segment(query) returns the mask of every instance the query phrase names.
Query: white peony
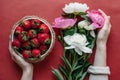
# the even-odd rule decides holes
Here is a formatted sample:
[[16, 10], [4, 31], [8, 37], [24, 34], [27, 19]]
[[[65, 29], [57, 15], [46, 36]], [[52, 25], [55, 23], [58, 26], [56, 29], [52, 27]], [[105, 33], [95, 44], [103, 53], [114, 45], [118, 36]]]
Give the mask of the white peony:
[[78, 23], [78, 25], [81, 29], [82, 28], [86, 29], [87, 30], [92, 30], [96, 29], [94, 26], [87, 21], [85, 20], [81, 21]]
[[85, 12], [90, 8], [86, 5], [88, 4], [83, 4], [76, 2], [72, 3], [69, 3], [67, 6], [67, 3], [63, 9], [64, 12], [69, 14], [70, 13], [74, 13]]
[[85, 35], [80, 35], [82, 34], [75, 33], [75, 34], [71, 36], [69, 35], [64, 37], [64, 41], [70, 46], [64, 48], [67, 49], [75, 49], [76, 52], [80, 55], [82, 55], [82, 52], [88, 53], [92, 53], [92, 49], [91, 49], [85, 46], [89, 45], [88, 44], [88, 43], [87, 39]]
[[87, 30], [91, 30], [90, 33], [91, 36], [95, 38], [95, 32], [94, 31], [96, 28], [91, 24], [87, 21], [86, 20], [82, 20], [84, 21], [81, 21], [78, 23], [78, 27], [83, 28]]

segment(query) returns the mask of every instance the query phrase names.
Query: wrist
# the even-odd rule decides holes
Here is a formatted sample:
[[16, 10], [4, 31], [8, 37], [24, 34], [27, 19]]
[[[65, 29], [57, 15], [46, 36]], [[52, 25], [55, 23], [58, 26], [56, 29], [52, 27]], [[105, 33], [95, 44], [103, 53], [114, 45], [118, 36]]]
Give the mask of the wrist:
[[23, 69], [23, 72], [21, 80], [32, 80], [33, 78], [33, 67], [28, 67], [25, 69]]
[[23, 73], [28, 73], [33, 72], [33, 66], [28, 66], [22, 69], [23, 71]]
[[97, 47], [106, 47], [106, 42], [104, 41], [97, 41], [96, 44]]

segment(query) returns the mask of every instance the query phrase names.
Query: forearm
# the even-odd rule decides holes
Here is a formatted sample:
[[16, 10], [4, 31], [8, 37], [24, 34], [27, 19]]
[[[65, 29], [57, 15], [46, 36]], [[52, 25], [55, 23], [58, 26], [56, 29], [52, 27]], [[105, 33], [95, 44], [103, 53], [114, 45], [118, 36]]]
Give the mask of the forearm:
[[32, 80], [33, 78], [33, 67], [29, 68], [28, 68], [24, 70], [23, 71], [23, 72], [21, 80]]
[[93, 66], [105, 67], [106, 65], [106, 43], [104, 42], [101, 42], [97, 43], [97, 44], [96, 48], [97, 46], [96, 50], [95, 57], [94, 61]]
[[[90, 74], [89, 80], [108, 80], [108, 74], [109, 74], [109, 67], [108, 68], [106, 63], [106, 43], [102, 42], [97, 43], [97, 49], [96, 48], [95, 59], [94, 59], [93, 67], [91, 67], [91, 69], [90, 69], [90, 67], [89, 67], [89, 70], [91, 72], [93, 71], [93, 73], [92, 74]], [[91, 71], [90, 70], [91, 70]]]

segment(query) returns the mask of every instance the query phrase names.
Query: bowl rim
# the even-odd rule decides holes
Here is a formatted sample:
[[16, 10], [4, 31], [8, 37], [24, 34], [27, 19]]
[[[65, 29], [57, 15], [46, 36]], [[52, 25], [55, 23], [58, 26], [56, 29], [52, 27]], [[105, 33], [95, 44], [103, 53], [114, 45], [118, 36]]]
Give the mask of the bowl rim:
[[[53, 47], [55, 43], [55, 33], [52, 27], [48, 22], [48, 21], [40, 17], [36, 16], [26, 16], [24, 17], [15, 23], [12, 28], [11, 33], [9, 38], [11, 39], [9, 39], [10, 43], [11, 46], [10, 47], [14, 50], [12, 51], [16, 51], [14, 52], [16, 53], [20, 56], [24, 58], [26, 61], [34, 63], [41, 61], [50, 53], [53, 48]], [[40, 55], [40, 58], [32, 58], [26, 59], [17, 51], [13, 49], [12, 44], [12, 42], [14, 38], [14, 32], [16, 28], [20, 23], [21, 21], [30, 20], [31, 19], [37, 19], [41, 21], [48, 26], [49, 29], [51, 34], [51, 43], [48, 49], [44, 54]], [[37, 59], [37, 60], [36, 61], [36, 59]]]

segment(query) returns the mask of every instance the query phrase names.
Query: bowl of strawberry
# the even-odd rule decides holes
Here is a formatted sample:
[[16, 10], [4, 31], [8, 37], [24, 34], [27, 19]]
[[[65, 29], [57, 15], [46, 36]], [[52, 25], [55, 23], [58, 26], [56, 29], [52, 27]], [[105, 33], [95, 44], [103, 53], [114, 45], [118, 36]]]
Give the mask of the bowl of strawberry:
[[11, 32], [10, 39], [10, 44], [12, 48], [16, 53], [17, 54], [22, 57], [27, 61], [33, 63], [39, 62], [40, 61], [44, 59], [51, 51], [54, 45], [55, 39], [55, 34], [50, 24], [45, 20], [39, 17], [35, 16], [26, 16], [24, 17], [15, 24], [14, 25]]

